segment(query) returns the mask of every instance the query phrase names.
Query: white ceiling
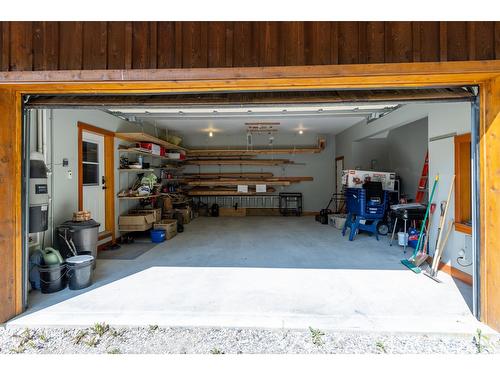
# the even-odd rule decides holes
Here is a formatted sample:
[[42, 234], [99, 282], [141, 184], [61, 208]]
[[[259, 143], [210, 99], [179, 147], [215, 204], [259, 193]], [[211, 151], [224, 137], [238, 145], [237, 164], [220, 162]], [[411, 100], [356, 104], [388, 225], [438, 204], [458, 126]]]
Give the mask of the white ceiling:
[[247, 129], [246, 123], [253, 123], [278, 122], [278, 133], [296, 133], [301, 129], [304, 133], [323, 134], [337, 134], [352, 126], [369, 118], [376, 118], [397, 108], [395, 104], [333, 104], [321, 103], [323, 104], [257, 105], [204, 106], [164, 107], [148, 107], [108, 108], [109, 112], [133, 122], [149, 124], [183, 135], [208, 133], [210, 132], [230, 135], [246, 133]]
[[[240, 118], [200, 119], [157, 119], [145, 118], [144, 121], [151, 124], [156, 125], [160, 128], [165, 128], [176, 133], [183, 135], [207, 133], [211, 131], [214, 133], [229, 134], [242, 134], [246, 133], [245, 122], [279, 122], [278, 129], [278, 133], [295, 133], [302, 129], [305, 132], [328, 134], [337, 134], [359, 122], [364, 120], [366, 117], [330, 117], [326, 118], [310, 117], [298, 117], [278, 118], [274, 117], [268, 118], [260, 118], [256, 119], [251, 117]], [[142, 120], [138, 116], [137, 120]]]

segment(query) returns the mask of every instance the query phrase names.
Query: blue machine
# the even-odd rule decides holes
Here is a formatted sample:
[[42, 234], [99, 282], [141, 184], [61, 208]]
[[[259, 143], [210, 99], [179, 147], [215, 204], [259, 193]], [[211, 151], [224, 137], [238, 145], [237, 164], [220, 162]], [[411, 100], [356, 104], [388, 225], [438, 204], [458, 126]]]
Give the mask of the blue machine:
[[389, 196], [388, 191], [384, 191], [381, 186], [374, 185], [374, 183], [370, 183], [370, 187], [365, 185], [363, 188], [346, 188], [345, 193], [348, 213], [342, 233], [344, 237], [348, 227], [350, 230], [349, 240], [353, 241], [359, 230], [367, 231], [375, 235], [378, 241], [378, 233], [377, 228], [380, 222], [384, 219], [388, 203]]

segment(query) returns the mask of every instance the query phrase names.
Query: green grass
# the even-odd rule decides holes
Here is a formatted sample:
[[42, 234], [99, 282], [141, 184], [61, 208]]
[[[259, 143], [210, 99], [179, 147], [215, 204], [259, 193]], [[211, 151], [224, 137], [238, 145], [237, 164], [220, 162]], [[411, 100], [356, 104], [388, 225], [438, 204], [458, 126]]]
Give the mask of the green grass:
[[377, 341], [376, 344], [377, 349], [382, 352], [385, 353], [387, 353], [387, 351], [383, 342], [381, 341]]
[[103, 322], [104, 323], [95, 323], [93, 327], [92, 328], [93, 332], [100, 337], [102, 337], [105, 333], [109, 331], [110, 327], [108, 326], [110, 325]]
[[210, 353], [213, 354], [226, 354], [223, 351], [217, 348], [214, 348], [210, 350]]

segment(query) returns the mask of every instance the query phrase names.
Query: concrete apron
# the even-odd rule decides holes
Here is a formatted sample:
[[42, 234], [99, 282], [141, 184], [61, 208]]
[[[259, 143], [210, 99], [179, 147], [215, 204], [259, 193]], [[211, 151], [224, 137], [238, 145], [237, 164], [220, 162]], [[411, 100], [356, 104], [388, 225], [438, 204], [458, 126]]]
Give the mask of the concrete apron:
[[7, 327], [82, 327], [104, 322], [116, 326], [148, 326], [259, 327], [277, 329], [305, 329], [312, 327], [324, 330], [376, 332], [473, 334], [479, 329], [488, 334], [494, 332], [478, 322], [472, 315], [455, 281], [448, 275], [441, 272], [438, 277], [444, 282], [439, 284], [422, 275], [415, 274], [398, 263], [403, 254], [399, 247], [389, 247], [386, 239], [379, 240], [360, 234], [354, 242], [349, 242], [334, 228], [316, 223], [310, 218], [257, 218], [198, 218], [186, 227], [186, 232], [156, 247], [133, 261], [113, 260], [99, 260], [95, 283], [91, 288], [81, 291], [66, 290], [52, 295], [33, 294], [31, 308], [19, 317], [7, 323]]

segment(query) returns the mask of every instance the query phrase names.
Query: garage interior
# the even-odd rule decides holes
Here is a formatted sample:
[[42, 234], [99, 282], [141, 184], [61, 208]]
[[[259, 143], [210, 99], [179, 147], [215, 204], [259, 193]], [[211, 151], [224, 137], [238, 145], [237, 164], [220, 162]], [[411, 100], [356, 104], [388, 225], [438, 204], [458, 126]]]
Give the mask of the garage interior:
[[[444, 88], [434, 89], [379, 90], [139, 96], [32, 96], [26, 104], [26, 158], [43, 161], [47, 168], [46, 215], [46, 230], [26, 234], [25, 313], [11, 321], [10, 325], [89, 325], [101, 320], [118, 325], [160, 324], [169, 325], [296, 327], [320, 326], [329, 328], [393, 331], [416, 331], [429, 329], [431, 319], [436, 330], [471, 333], [479, 325], [473, 314], [478, 297], [473, 284], [474, 267], [471, 198], [471, 165], [460, 161], [470, 159], [473, 88]], [[87, 211], [99, 225], [94, 251], [95, 265], [92, 284], [73, 291], [67, 287], [53, 293], [40, 293], [33, 281], [37, 249], [56, 248], [64, 258], [71, 258], [71, 246], [61, 239], [70, 231], [66, 225]], [[420, 231], [423, 210], [413, 219], [395, 221], [390, 205], [415, 202], [418, 195], [426, 208], [435, 176], [440, 175], [431, 203], [437, 204], [428, 228], [427, 252], [433, 256], [440, 231], [447, 233], [438, 279], [440, 283], [413, 272], [400, 263], [414, 251], [403, 232]], [[383, 188], [385, 209], [375, 227], [342, 232], [349, 213], [345, 183], [350, 174], [368, 176]], [[41, 203], [27, 196], [31, 221]], [[159, 243], [152, 242], [152, 229], [159, 229], [167, 239]], [[448, 206], [442, 228], [438, 229], [442, 201]], [[323, 225], [316, 216], [324, 209], [330, 210]], [[423, 174], [427, 179], [424, 189], [420, 189]], [[453, 178], [455, 187], [448, 200]], [[422, 173], [428, 156], [428, 170]]]

